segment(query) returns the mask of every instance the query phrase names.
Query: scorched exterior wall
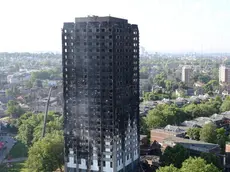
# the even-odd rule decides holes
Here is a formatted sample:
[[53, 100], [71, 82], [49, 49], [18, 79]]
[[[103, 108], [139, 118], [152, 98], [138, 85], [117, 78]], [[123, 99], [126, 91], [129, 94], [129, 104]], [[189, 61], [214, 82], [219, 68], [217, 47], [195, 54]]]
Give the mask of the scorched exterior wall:
[[85, 171], [100, 172], [133, 172], [138, 171], [139, 153], [139, 35], [138, 26], [129, 24], [127, 20], [111, 17], [102, 17], [92, 16], [94, 17], [76, 18], [74, 23], [64, 23], [62, 34], [63, 68], [64, 110], [64, 127], [65, 149], [65, 170], [69, 172], [81, 172]]

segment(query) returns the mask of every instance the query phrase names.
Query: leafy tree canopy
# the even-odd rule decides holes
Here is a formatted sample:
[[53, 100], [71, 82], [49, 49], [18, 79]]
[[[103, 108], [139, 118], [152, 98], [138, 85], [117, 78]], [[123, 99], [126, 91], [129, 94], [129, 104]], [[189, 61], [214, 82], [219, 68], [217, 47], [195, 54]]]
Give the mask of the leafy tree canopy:
[[17, 102], [10, 100], [7, 104], [7, 109], [6, 113], [12, 117], [18, 117], [25, 113], [25, 110], [21, 108], [21, 107]]
[[180, 170], [179, 169], [175, 167], [171, 164], [170, 166], [161, 167], [155, 172], [179, 172]]
[[[40, 139], [42, 134], [43, 120], [43, 115], [45, 114], [37, 114], [35, 115], [31, 113], [27, 113], [23, 115], [18, 119], [18, 128], [19, 126], [17, 138], [21, 141], [28, 146], [31, 146], [32, 144]], [[54, 131], [58, 131], [62, 130], [62, 118], [50, 112], [48, 115], [47, 120], [47, 124], [46, 133], [50, 133]]]
[[209, 123], [204, 125], [200, 132], [200, 140], [204, 141], [205, 142], [212, 143], [216, 143], [217, 139], [216, 126], [216, 125], [211, 122]]
[[208, 164], [205, 160], [199, 157], [200, 158], [194, 158], [190, 157], [190, 158], [184, 161], [180, 170], [180, 172], [220, 172], [220, 171], [217, 167], [212, 164]]
[[187, 132], [187, 136], [189, 136], [189, 138], [195, 140], [199, 140], [200, 138], [200, 132], [201, 128], [200, 128], [194, 127], [196, 128], [189, 128]]
[[188, 158], [189, 157], [188, 154], [187, 150], [182, 146], [178, 144], [179, 145], [173, 146], [175, 147], [170, 147], [168, 146], [165, 150], [161, 158], [162, 163], [167, 166], [171, 164], [172, 164], [176, 167], [180, 168], [184, 160]]
[[62, 167], [64, 163], [64, 144], [63, 133], [61, 132], [56, 132], [51, 134], [51, 133], [46, 135], [46, 137], [36, 142], [29, 150], [29, 155], [27, 160], [26, 165], [29, 171], [34, 172], [38, 172], [45, 171], [43, 172], [50, 171], [55, 171], [58, 169], [62, 172]]

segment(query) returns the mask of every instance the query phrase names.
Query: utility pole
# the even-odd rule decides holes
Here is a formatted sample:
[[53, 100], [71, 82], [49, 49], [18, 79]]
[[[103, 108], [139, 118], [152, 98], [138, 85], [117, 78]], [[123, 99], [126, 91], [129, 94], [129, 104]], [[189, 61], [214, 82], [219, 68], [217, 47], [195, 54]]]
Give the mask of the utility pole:
[[44, 122], [43, 126], [42, 137], [43, 139], [45, 137], [46, 125], [47, 118], [48, 110], [50, 99], [51, 94], [52, 90], [53, 87], [51, 86], [49, 90], [47, 103], [46, 106], [44, 118]]

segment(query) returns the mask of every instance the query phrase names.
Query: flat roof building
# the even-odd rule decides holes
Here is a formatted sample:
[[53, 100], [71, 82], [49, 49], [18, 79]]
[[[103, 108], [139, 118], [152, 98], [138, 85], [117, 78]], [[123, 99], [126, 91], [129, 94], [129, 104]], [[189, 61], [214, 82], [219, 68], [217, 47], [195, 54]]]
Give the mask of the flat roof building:
[[182, 81], [188, 86], [192, 85], [191, 84], [191, 74], [192, 70], [190, 66], [183, 66], [182, 69]]
[[217, 155], [221, 154], [220, 153], [220, 146], [217, 144], [210, 143], [199, 141], [189, 139], [179, 138], [181, 137], [170, 136], [172, 137], [165, 138], [163, 141], [163, 147], [167, 147], [168, 146], [172, 147], [176, 145], [176, 144], [180, 144], [181, 145], [185, 148], [189, 150], [190, 150], [191, 153], [195, 155], [196, 154], [200, 154], [201, 152], [208, 153], [213, 153]]
[[224, 65], [221, 65], [219, 68], [219, 80], [220, 84], [225, 84], [223, 83], [229, 84], [230, 82], [230, 68]]
[[62, 51], [64, 103], [64, 127], [65, 149], [65, 171], [70, 172], [84, 172], [88, 171], [99, 172], [134, 172], [138, 171], [139, 157], [139, 33], [137, 25], [129, 24], [127, 20], [113, 17], [108, 17], [88, 16], [90, 17], [76, 18], [75, 22], [65, 23], [62, 32]]

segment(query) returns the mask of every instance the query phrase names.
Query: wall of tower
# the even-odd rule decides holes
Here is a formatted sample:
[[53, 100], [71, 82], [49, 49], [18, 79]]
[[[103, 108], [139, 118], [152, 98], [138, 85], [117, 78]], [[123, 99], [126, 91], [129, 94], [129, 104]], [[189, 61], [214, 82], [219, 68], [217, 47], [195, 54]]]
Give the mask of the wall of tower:
[[133, 170], [132, 163], [139, 158], [139, 57], [139, 34], [137, 26], [128, 24], [126, 20], [109, 17], [105, 18], [90, 17], [86, 18], [76, 18], [75, 23], [65, 23], [62, 32], [63, 62], [63, 71], [64, 107], [65, 159], [67, 171], [73, 171], [84, 170], [114, 172], [122, 169]]

